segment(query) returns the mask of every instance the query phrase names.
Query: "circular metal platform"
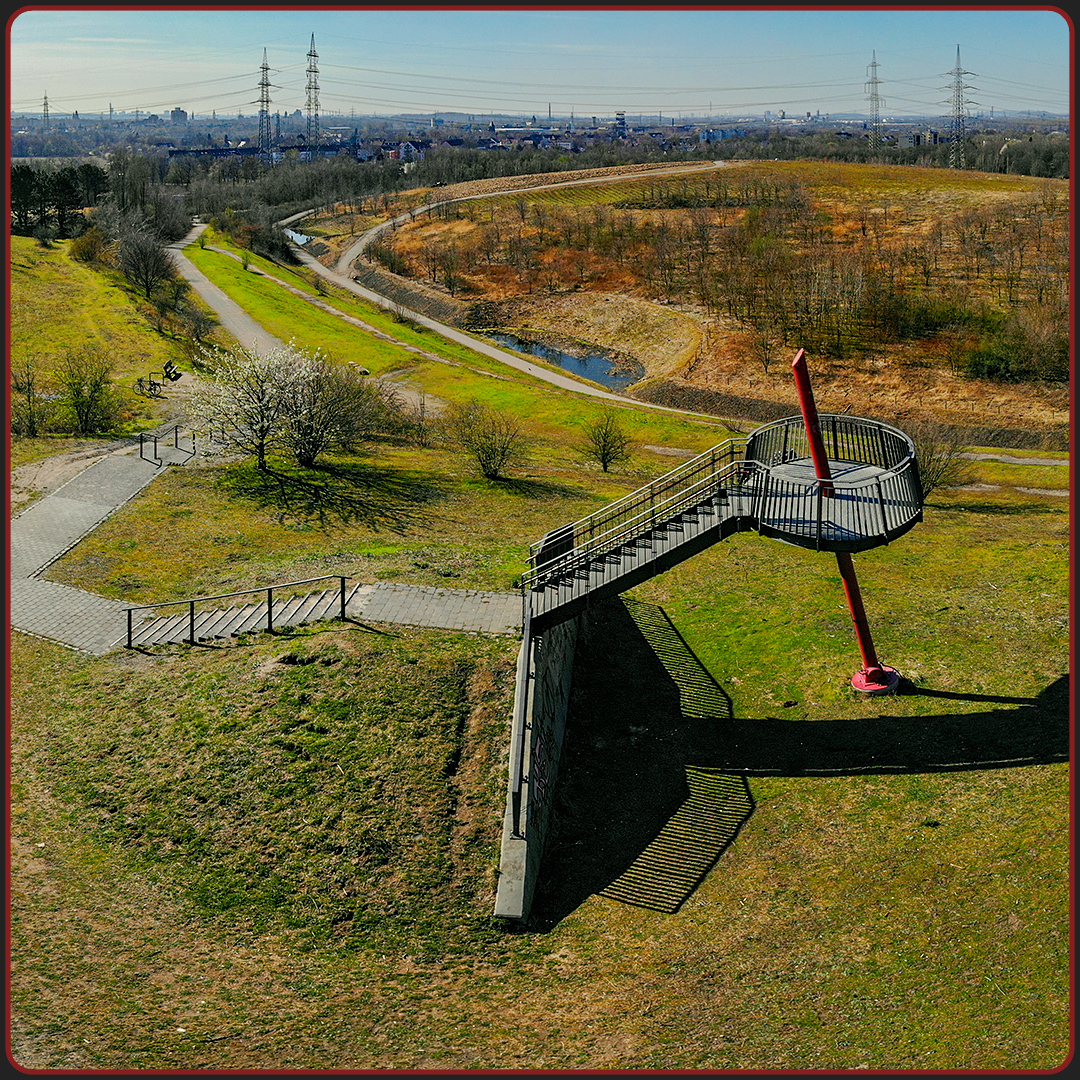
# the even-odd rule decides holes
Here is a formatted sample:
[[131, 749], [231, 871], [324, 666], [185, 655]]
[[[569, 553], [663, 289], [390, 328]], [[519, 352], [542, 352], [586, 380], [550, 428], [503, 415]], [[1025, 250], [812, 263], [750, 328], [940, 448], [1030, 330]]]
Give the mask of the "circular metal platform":
[[865, 550], [891, 542], [922, 519], [923, 494], [912, 439], [896, 428], [862, 417], [821, 414], [820, 423], [831, 479], [819, 480], [811, 455], [803, 418], [797, 415], [758, 428], [747, 437], [745, 487], [754, 500], [752, 515], [759, 533], [810, 549], [851, 552]]

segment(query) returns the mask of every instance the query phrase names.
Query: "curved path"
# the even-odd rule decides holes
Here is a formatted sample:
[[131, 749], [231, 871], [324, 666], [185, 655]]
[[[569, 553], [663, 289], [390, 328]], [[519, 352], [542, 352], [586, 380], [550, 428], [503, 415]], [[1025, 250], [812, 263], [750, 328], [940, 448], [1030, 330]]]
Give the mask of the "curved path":
[[[657, 174], [672, 175], [713, 170], [722, 167], [722, 161], [676, 168], [667, 167], [613, 176], [601, 176], [554, 182], [521, 189], [511, 189], [436, 201], [408, 211], [369, 229], [355, 240], [338, 258], [333, 268], [328, 268], [296, 244], [292, 244], [294, 252], [304, 265], [330, 282], [388, 310], [401, 307], [382, 295], [357, 283], [351, 276], [352, 267], [368, 245], [384, 232], [442, 205], [497, 197], [501, 195], [576, 186], [591, 186]], [[407, 308], [404, 313], [413, 321], [442, 336], [542, 381], [573, 392], [627, 406], [669, 413], [718, 423], [718, 417], [643, 401], [599, 388], [532, 363], [518, 356]], [[299, 221], [316, 211], [309, 209], [294, 214], [278, 222], [283, 228]]]

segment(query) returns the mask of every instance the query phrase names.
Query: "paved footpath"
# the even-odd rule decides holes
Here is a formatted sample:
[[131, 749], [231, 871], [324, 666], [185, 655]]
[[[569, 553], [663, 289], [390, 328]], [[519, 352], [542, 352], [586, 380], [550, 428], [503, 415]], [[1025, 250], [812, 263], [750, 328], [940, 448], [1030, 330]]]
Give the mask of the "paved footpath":
[[[127, 604], [41, 578], [42, 572], [164, 471], [168, 464], [158, 466], [140, 457], [137, 446], [108, 454], [10, 520], [10, 623], [13, 628], [96, 655], [111, 652], [126, 635]], [[520, 634], [522, 617], [520, 595], [416, 586], [382, 582], [359, 587], [345, 611], [348, 617], [362, 623], [384, 623], [502, 634]], [[162, 460], [167, 463], [171, 448], [161, 449]]]
[[241, 346], [260, 354], [282, 346], [283, 342], [267, 331], [219, 288], [203, 275], [183, 253], [182, 249], [193, 243], [206, 228], [204, 222], [194, 226], [187, 236], [168, 248], [177, 271], [214, 310], [222, 326], [234, 336]]

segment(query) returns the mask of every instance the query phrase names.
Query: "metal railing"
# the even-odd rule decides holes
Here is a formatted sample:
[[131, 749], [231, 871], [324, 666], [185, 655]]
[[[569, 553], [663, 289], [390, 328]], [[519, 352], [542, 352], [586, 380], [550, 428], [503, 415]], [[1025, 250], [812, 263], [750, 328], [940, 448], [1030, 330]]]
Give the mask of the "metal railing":
[[895, 539], [921, 518], [923, 496], [913, 442], [902, 432], [872, 419], [823, 413], [820, 420], [829, 460], [871, 466], [877, 473], [869, 478], [845, 480], [842, 475], [825, 484], [776, 475], [773, 470], [788, 462], [811, 458], [803, 417], [791, 417], [759, 427], [746, 439], [723, 442], [595, 513], [553, 531], [530, 547], [530, 567], [520, 579], [526, 608], [529, 589], [543, 589], [548, 582], [563, 579], [591, 561], [672, 520], [715, 495], [741, 496], [741, 501], [729, 500], [729, 516], [741, 518], [740, 525], [819, 549], [835, 545], [870, 546]]
[[525, 746], [529, 736], [527, 721], [531, 683], [534, 676], [532, 668], [532, 650], [533, 644], [530, 606], [526, 603], [524, 619], [522, 645], [518, 660], [513, 717], [511, 730], [512, 737], [510, 769], [511, 781], [511, 836], [519, 840], [524, 837], [521, 825], [522, 795], [526, 780], [524, 772]]
[[[158, 453], [159, 439], [166, 439], [170, 433], [166, 432], [161, 435], [157, 434], [149, 435], [140, 432], [139, 442], [140, 457], [144, 460], [148, 460], [157, 467], [161, 467], [164, 463]], [[195, 434], [191, 432], [191, 449], [179, 446], [179, 424], [172, 429], [173, 447], [182, 453], [186, 454], [189, 459], [196, 454]], [[152, 458], [146, 457], [145, 447], [148, 440], [152, 440], [153, 454]]]
[[133, 616], [135, 612], [187, 605], [189, 618], [187, 643], [196, 644], [195, 632], [196, 604], [200, 604], [259, 593], [265, 593], [267, 607], [265, 629], [272, 633], [274, 626], [274, 592], [322, 581], [337, 579], [340, 583], [340, 603], [339, 618], [345, 620], [347, 603], [346, 588], [347, 577], [338, 575], [325, 575], [266, 587], [259, 587], [227, 593], [127, 608], [127, 648], [133, 648], [134, 635]]
[[833, 550], [842, 545], [875, 546], [866, 542], [887, 543], [904, 532], [920, 518], [922, 505], [914, 459], [891, 470], [861, 481], [847, 482], [839, 480], [824, 484], [816, 480], [804, 482], [776, 476], [766, 467], [756, 462], [746, 463], [756, 474], [753, 508], [748, 516], [751, 525], [764, 534], [809, 541], [804, 545]]
[[[859, 463], [889, 470], [902, 466], [906, 460], [915, 458], [915, 448], [909, 437], [901, 431], [881, 422], [861, 417], [835, 414], [821, 414], [819, 418], [821, 433], [827, 455], [831, 461]], [[801, 415], [784, 418], [755, 429], [746, 440], [745, 458], [772, 467], [791, 460], [811, 457], [804, 420]]]
[[743, 440], [726, 440], [631, 493], [586, 517], [555, 530], [530, 547], [530, 568], [522, 577], [522, 588], [536, 587], [543, 579], [564, 574], [580, 563], [617, 546], [625, 540], [649, 527], [650, 523], [676, 512], [674, 507], [701, 497], [702, 490], [729, 474], [734, 464], [742, 461]]

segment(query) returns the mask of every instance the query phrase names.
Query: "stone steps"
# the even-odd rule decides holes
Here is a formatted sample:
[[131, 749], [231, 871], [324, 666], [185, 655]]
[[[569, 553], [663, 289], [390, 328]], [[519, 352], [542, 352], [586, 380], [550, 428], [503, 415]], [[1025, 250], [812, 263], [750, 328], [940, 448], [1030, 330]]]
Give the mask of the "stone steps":
[[[131, 645], [137, 647], [173, 643], [208, 640], [230, 638], [246, 633], [265, 631], [270, 627], [267, 599], [222, 609], [207, 609], [195, 612], [193, 636], [190, 610], [186, 608], [147, 620], [133, 630]], [[292, 595], [285, 599], [273, 598], [272, 627], [276, 630], [341, 617], [341, 592], [338, 587], [325, 590]], [[116, 645], [127, 645], [126, 634]]]

